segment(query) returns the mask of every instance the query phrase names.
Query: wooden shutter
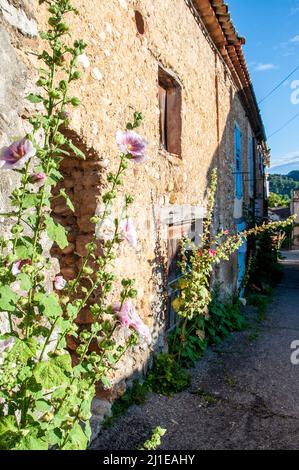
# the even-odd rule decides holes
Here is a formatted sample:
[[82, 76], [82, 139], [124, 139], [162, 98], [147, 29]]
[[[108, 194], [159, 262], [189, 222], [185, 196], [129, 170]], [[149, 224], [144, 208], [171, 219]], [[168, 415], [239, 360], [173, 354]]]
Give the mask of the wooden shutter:
[[167, 93], [166, 89], [159, 85], [159, 98], [160, 118], [160, 140], [163, 147], [166, 148], [166, 97]]
[[181, 110], [182, 102], [181, 89], [178, 87], [167, 88], [166, 113], [166, 131], [167, 143], [166, 147], [169, 152], [181, 156], [181, 141], [182, 123]]

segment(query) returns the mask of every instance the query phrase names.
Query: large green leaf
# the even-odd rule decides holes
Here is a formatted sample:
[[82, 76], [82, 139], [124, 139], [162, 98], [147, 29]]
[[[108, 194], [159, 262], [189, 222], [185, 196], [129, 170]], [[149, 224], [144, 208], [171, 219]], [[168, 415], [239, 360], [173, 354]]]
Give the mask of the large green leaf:
[[36, 341], [32, 338], [31, 338], [27, 340], [16, 338], [15, 339], [14, 345], [10, 353], [11, 356], [16, 358], [24, 364], [26, 365], [28, 360], [32, 358], [32, 357], [36, 357], [37, 349], [38, 345]]
[[30, 428], [25, 430], [29, 433], [23, 437], [15, 448], [15, 450], [48, 450], [48, 445], [45, 439], [40, 437], [38, 437], [38, 430], [35, 428]]
[[64, 354], [61, 356], [56, 356], [56, 357], [52, 359], [52, 363], [54, 364], [66, 372], [71, 372], [72, 370], [71, 356], [67, 353], [68, 354]]
[[4, 285], [0, 286], [0, 311], [4, 311], [11, 312], [15, 311], [16, 307], [15, 307], [18, 297], [14, 291], [8, 286], [7, 285]]
[[59, 299], [57, 295], [55, 293], [47, 294], [41, 293], [37, 293], [34, 298], [39, 304], [40, 307], [43, 312], [47, 317], [51, 319], [55, 319], [63, 313], [62, 309], [59, 303]]
[[49, 239], [57, 243], [58, 246], [62, 249], [66, 248], [67, 247], [69, 243], [67, 239], [67, 235], [66, 231], [62, 225], [58, 224], [55, 223], [53, 219], [49, 216], [47, 216], [45, 220], [46, 229]]
[[0, 450], [7, 450], [11, 449], [17, 440], [18, 438], [18, 432], [19, 432], [17, 427], [15, 417], [13, 416], [7, 416], [5, 417], [1, 417], [0, 420]]
[[56, 365], [52, 360], [47, 361], [39, 363], [36, 367], [34, 372], [34, 376], [37, 382], [43, 385], [44, 389], [49, 390], [56, 387], [61, 386], [67, 383], [68, 379], [61, 368]]
[[23, 199], [23, 208], [27, 209], [29, 208], [36, 207], [39, 201], [40, 197], [38, 194], [32, 193], [28, 193]]
[[88, 443], [88, 439], [81, 427], [78, 423], [75, 423], [72, 429], [70, 430], [67, 441], [62, 449], [63, 450], [85, 450], [87, 447]]
[[31, 288], [32, 286], [31, 277], [24, 273], [20, 273], [17, 278], [20, 282], [20, 286], [22, 290], [29, 291]]
[[20, 259], [27, 259], [31, 257], [33, 250], [33, 239], [29, 237], [21, 237], [18, 241], [16, 245], [16, 254], [19, 260]]

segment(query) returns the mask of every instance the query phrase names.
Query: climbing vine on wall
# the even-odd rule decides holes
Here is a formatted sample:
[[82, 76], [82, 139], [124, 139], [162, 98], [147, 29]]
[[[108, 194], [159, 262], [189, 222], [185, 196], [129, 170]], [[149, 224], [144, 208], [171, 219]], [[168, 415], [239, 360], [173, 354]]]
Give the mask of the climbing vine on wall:
[[[20, 185], [10, 193], [11, 212], [4, 214], [11, 222], [10, 236], [0, 237], [0, 309], [1, 313], [0, 360], [0, 449], [52, 449], [62, 450], [87, 448], [90, 437], [91, 402], [95, 394], [95, 384], [100, 381], [106, 387], [110, 387], [108, 374], [126, 352], [141, 341], [151, 342], [150, 332], [134, 308], [134, 299], [137, 293], [132, 279], [122, 279], [120, 296], [112, 306], [108, 300], [117, 281], [113, 272], [113, 263], [117, 256], [117, 248], [122, 242], [136, 245], [137, 236], [132, 220], [127, 217], [128, 208], [134, 201], [130, 195], [125, 195], [125, 218], [114, 220], [112, 236], [99, 240], [95, 237], [88, 245], [77, 278], [68, 282], [60, 275], [48, 280], [47, 273], [51, 272], [51, 261], [43, 249], [45, 237], [63, 249], [68, 245], [67, 232], [52, 216], [51, 207], [53, 189], [62, 178], [59, 168], [62, 157], [85, 159], [84, 155], [63, 132], [74, 107], [80, 106], [80, 100], [69, 93], [70, 85], [81, 78], [76, 62], [87, 46], [81, 39], [69, 45], [70, 35], [67, 19], [70, 14], [80, 14], [72, 5], [70, 0], [39, 0], [40, 4], [47, 4], [49, 15], [47, 31], [39, 34], [46, 45], [44, 49], [37, 57], [41, 64], [37, 85], [41, 92], [27, 96], [28, 101], [42, 105], [43, 110], [30, 118], [32, 132], [2, 150], [0, 158], [0, 172], [10, 170], [19, 173]], [[133, 121], [122, 131], [117, 132], [116, 139], [120, 152], [118, 170], [107, 177], [109, 189], [103, 196], [101, 213], [92, 219], [100, 233], [106, 219], [111, 213], [125, 174], [130, 165], [141, 164], [146, 160], [147, 142], [134, 130], [142, 124], [142, 114], [135, 112]], [[81, 310], [89, 304], [93, 293], [102, 293], [90, 307], [94, 322], [89, 330], [80, 331], [74, 322]], [[77, 338], [79, 345], [76, 351], [77, 358], [74, 365], [66, 348], [66, 338], [70, 335]], [[70, 210], [75, 210], [64, 190], [59, 195], [64, 197]], [[90, 345], [97, 344], [97, 352], [91, 352]], [[117, 334], [124, 329], [124, 335]]]

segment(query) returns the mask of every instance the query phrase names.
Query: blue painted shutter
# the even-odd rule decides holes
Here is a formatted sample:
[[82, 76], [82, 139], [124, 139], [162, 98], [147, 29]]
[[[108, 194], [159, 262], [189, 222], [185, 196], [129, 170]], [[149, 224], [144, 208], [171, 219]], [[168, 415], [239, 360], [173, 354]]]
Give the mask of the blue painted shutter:
[[251, 197], [253, 196], [254, 192], [254, 156], [253, 147], [254, 141], [252, 137], [250, 137], [249, 140], [249, 192]]
[[[239, 248], [238, 253], [238, 289], [240, 289], [242, 285], [246, 272], [246, 263], [247, 243], [245, 239], [241, 247]], [[238, 224], [237, 227], [238, 233], [242, 232], [246, 229], [246, 225], [244, 221], [243, 223]], [[244, 289], [242, 289], [240, 293], [241, 298], [244, 294]]]
[[241, 200], [243, 196], [242, 167], [242, 149], [241, 136], [241, 132], [236, 123], [235, 125], [235, 189], [237, 199]]

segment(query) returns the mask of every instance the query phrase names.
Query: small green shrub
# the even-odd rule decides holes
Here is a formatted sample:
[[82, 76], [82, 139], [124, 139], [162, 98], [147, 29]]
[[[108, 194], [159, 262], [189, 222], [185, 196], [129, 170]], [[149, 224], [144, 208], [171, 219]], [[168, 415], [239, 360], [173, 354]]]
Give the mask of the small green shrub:
[[168, 431], [158, 426], [153, 431], [151, 438], [147, 440], [139, 450], [157, 450], [157, 449], [161, 444], [161, 439], [165, 434]]
[[106, 419], [103, 427], [107, 429], [107, 428], [111, 426], [115, 420], [126, 412], [131, 406], [135, 404], [140, 405], [144, 404], [150, 391], [150, 389], [146, 381], [142, 383], [136, 380], [131, 387], [127, 389], [123, 396], [114, 401], [112, 408], [112, 416]]
[[155, 357], [153, 369], [148, 373], [146, 381], [153, 392], [160, 393], [164, 395], [169, 396], [182, 391], [189, 387], [191, 382], [191, 376], [176, 359], [174, 356], [166, 353], [160, 353]]
[[238, 298], [234, 297], [221, 301], [219, 297], [219, 292], [217, 289], [213, 295], [209, 310], [210, 314], [208, 319], [206, 321], [205, 330], [208, 344], [213, 345], [221, 343], [228, 335], [234, 331], [241, 331], [246, 325], [245, 319], [241, 309], [241, 304]]

